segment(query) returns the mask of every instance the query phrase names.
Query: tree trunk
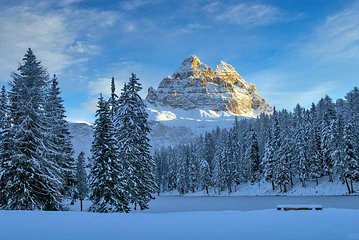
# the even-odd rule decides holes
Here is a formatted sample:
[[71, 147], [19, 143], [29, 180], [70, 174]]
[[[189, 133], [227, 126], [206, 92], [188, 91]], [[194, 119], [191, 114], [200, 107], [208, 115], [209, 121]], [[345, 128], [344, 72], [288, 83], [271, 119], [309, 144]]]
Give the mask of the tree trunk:
[[83, 200], [80, 200], [80, 209], [82, 213], [83, 210]]
[[350, 182], [351, 188], [351, 192], [354, 193], [355, 192], [353, 186], [353, 182], [351, 178]]
[[350, 187], [349, 182], [348, 184], [348, 180], [345, 176], [344, 178], [348, 191], [348, 193], [351, 194], [352, 193]]
[[319, 185], [319, 182], [317, 177], [316, 180], [316, 185]]
[[287, 192], [287, 188], [285, 183], [284, 185], [284, 190], [285, 194]]
[[207, 195], [209, 194], [208, 186], [206, 185], [205, 187]]
[[333, 176], [330, 172], [329, 177], [329, 182], [332, 182], [333, 184]]
[[272, 191], [276, 190], [275, 189], [274, 181], [271, 181], [272, 187]]

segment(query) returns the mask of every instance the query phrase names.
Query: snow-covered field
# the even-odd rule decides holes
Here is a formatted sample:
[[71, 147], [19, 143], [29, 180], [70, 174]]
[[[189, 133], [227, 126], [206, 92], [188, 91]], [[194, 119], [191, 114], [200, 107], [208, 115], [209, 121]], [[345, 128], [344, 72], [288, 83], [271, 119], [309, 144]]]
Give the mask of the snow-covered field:
[[359, 210], [331, 209], [325, 209], [321, 211], [285, 211], [269, 210], [243, 211], [220, 211], [165, 213], [112, 214], [69, 212], [50, 212], [0, 211], [0, 239], [9, 240], [79, 240], [83, 239], [88, 240], [140, 240], [144, 239], [157, 240], [180, 240], [203, 239], [207, 240], [216, 239], [243, 239], [247, 240], [256, 239], [337, 239], [359, 239]]

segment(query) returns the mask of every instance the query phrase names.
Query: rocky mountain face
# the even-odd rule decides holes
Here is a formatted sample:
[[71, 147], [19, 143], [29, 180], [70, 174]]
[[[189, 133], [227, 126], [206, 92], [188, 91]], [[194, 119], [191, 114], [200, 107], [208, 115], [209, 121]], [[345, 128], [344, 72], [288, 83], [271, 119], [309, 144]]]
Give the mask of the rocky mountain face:
[[202, 109], [210, 110], [218, 112], [228, 112], [236, 115], [249, 116], [253, 117], [257, 116], [261, 113], [271, 114], [273, 111], [272, 107], [257, 93], [256, 86], [245, 81], [241, 75], [237, 72], [233, 66], [221, 60], [213, 72], [212, 68], [201, 62], [199, 58], [195, 56], [191, 56], [184, 60], [180, 66], [172, 75], [163, 79], [157, 89], [149, 88], [148, 92], [147, 101], [155, 107], [158, 106], [176, 108], [185, 110]]

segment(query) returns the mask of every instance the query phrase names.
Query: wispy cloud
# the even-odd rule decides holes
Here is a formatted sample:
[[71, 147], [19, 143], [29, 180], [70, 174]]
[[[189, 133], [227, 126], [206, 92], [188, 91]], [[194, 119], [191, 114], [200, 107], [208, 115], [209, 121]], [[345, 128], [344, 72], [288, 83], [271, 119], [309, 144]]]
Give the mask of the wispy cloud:
[[353, 4], [338, 12], [326, 18], [325, 22], [316, 28], [312, 36], [305, 42], [304, 47], [300, 50], [305, 54], [311, 56], [329, 60], [338, 59], [343, 59], [352, 58], [359, 59], [359, 1], [355, 1]]
[[122, 4], [122, 8], [129, 11], [138, 9], [139, 8], [143, 7], [147, 5], [157, 4], [160, 1], [156, 0], [127, 0], [129, 1], [124, 1]]
[[259, 25], [268, 25], [278, 21], [281, 18], [282, 14], [281, 10], [273, 6], [257, 3], [242, 3], [231, 5], [225, 5], [218, 2], [212, 2], [204, 7], [204, 10], [210, 13], [220, 14], [215, 17], [216, 20], [229, 23], [231, 24], [252, 26]]

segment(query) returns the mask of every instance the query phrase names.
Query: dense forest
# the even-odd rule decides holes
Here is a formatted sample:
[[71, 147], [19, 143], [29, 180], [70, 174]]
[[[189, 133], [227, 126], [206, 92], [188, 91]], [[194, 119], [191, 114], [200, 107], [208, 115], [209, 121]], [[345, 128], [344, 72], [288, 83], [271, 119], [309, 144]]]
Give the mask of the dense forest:
[[74, 201], [78, 199], [82, 202], [88, 196], [92, 203], [89, 210], [96, 212], [129, 212], [131, 208], [139, 206], [141, 210], [148, 208], [148, 203], [151, 199], [156, 186], [153, 173], [154, 165], [150, 151], [149, 141], [147, 135], [150, 131], [147, 120], [148, 116], [145, 110], [145, 106], [138, 93], [142, 89], [138, 79], [134, 73], [123, 88], [119, 97], [115, 93], [114, 78], [111, 85], [112, 94], [110, 99], [106, 100], [101, 95], [98, 102], [98, 108], [96, 115], [94, 139], [89, 159], [90, 165], [89, 177], [87, 176], [85, 156], [82, 152], [75, 161], [74, 154], [60, 90], [56, 76], [50, 79], [49, 75], [46, 70], [37, 59], [33, 51], [29, 48], [23, 59], [23, 64], [13, 73], [9, 92], [3, 87], [0, 93], [0, 209], [11, 210], [66, 210], [66, 200]]
[[258, 119], [238, 118], [231, 129], [218, 129], [207, 133], [190, 143], [156, 149], [154, 153], [154, 158], [156, 165], [156, 179], [158, 187], [157, 193], [176, 190], [182, 194], [198, 191], [204, 191], [208, 194], [210, 189], [219, 194], [224, 191], [232, 192], [236, 190], [237, 186], [244, 183], [258, 183], [262, 181], [270, 181], [273, 191], [286, 192], [297, 183], [306, 188], [308, 182], [319, 183], [319, 179], [323, 178], [329, 182], [340, 181], [347, 186], [348, 194], [356, 192], [352, 183], [359, 181], [359, 90], [356, 86], [342, 99], [338, 99], [335, 103], [328, 95], [321, 99], [309, 109], [305, 109], [298, 104], [291, 113], [286, 110], [276, 111], [270, 116], [262, 114]]

